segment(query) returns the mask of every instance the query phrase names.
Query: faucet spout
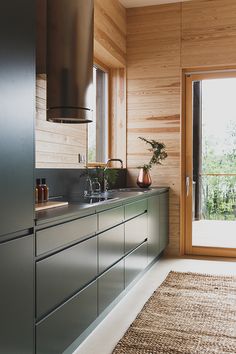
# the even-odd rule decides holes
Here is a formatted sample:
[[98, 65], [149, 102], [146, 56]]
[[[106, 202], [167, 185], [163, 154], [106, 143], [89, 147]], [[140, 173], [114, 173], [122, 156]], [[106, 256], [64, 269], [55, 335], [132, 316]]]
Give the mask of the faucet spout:
[[106, 163], [106, 167], [108, 167], [108, 165], [110, 162], [114, 162], [117, 161], [121, 163], [121, 167], [123, 170], [123, 163], [122, 159], [114, 158], [110, 158], [112, 159], [108, 159]]
[[104, 190], [105, 192], [108, 191], [108, 181], [106, 176], [106, 172], [108, 168], [109, 163], [115, 161], [116, 161], [120, 162], [121, 166], [121, 169], [123, 169], [123, 163], [122, 159], [115, 158], [111, 158], [107, 160], [105, 169], [104, 170]]

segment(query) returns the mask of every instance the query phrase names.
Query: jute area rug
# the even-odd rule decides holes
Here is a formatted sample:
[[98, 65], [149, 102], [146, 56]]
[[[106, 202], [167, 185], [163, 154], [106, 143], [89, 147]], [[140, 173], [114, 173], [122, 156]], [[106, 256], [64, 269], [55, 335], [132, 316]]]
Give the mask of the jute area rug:
[[229, 353], [236, 354], [236, 277], [217, 276], [189, 273], [170, 272], [166, 279], [162, 284], [154, 293], [144, 306], [142, 310], [118, 344], [112, 354], [174, 354], [178, 353], [185, 354], [220, 354]]

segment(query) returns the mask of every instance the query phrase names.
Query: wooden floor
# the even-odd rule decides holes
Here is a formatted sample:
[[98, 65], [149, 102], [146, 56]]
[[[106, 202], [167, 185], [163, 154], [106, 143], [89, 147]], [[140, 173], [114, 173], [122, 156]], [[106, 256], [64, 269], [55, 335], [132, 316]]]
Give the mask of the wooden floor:
[[236, 276], [236, 262], [231, 261], [231, 262], [207, 260], [198, 260], [178, 258], [175, 259], [165, 258], [155, 264], [142, 278], [110, 313], [102, 322], [81, 345], [73, 354], [111, 354], [114, 347], [133, 321], [153, 292], [163, 281], [167, 275], [171, 270], [183, 272], [191, 271], [192, 272], [225, 275], [232, 275]]
[[192, 242], [193, 246], [219, 247], [226, 248], [236, 248], [236, 221], [229, 221], [207, 220], [201, 220], [199, 221], [193, 221], [193, 231]]

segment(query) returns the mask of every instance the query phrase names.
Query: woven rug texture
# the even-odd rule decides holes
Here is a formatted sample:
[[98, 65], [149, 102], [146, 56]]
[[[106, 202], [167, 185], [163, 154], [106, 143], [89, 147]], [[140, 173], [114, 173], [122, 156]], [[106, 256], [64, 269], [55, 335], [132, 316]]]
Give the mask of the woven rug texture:
[[152, 295], [116, 347], [112, 354], [214, 354], [222, 354], [227, 353], [236, 354], [236, 277], [224, 276], [219, 276], [190, 273], [170, 272], [166, 279], [158, 289]]

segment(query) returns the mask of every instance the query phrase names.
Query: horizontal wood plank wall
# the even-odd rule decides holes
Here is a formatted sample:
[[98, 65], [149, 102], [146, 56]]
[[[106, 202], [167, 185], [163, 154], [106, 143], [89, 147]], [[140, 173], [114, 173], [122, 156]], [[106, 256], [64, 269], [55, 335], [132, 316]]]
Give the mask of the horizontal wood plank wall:
[[87, 125], [79, 125], [61, 124], [49, 122], [46, 121], [46, 75], [42, 74], [37, 75], [36, 86], [36, 161], [36, 168], [82, 168], [84, 164], [78, 164], [78, 154], [80, 153], [86, 156], [87, 132]]
[[111, 68], [112, 67], [114, 68], [125, 67], [126, 63], [126, 9], [116, 0], [95, 0], [95, 24], [94, 53], [95, 57], [104, 64]]
[[129, 180], [134, 186], [137, 173], [136, 167], [147, 161], [148, 155], [145, 151], [145, 146], [136, 139], [139, 135], [157, 139], [166, 143], [169, 156], [163, 167], [154, 167], [152, 171], [153, 185], [165, 184], [171, 186], [170, 217], [170, 239], [169, 254], [179, 254], [180, 229], [179, 224], [180, 169], [181, 165], [180, 154], [180, 105], [181, 97], [180, 84], [182, 76], [182, 69], [191, 68], [203, 70], [204, 67], [209, 70], [217, 68], [225, 69], [236, 64], [236, 0], [197, 0], [182, 3], [148, 7], [128, 10], [127, 62], [128, 92], [127, 103], [128, 145], [127, 149], [128, 163], [130, 175]]
[[153, 186], [158, 185], [170, 186], [170, 242], [168, 254], [179, 254], [180, 206], [180, 54], [181, 22], [181, 4], [166, 5], [128, 9], [127, 16], [128, 23], [127, 42], [127, 114], [127, 162], [129, 174], [129, 184], [135, 185], [138, 171], [137, 167], [149, 161], [150, 155], [144, 142], [137, 140], [139, 136], [155, 139], [165, 143], [169, 156], [162, 166], [154, 166], [151, 172]]
[[199, 0], [197, 1], [186, 2], [182, 4], [182, 56], [181, 61], [184, 68], [190, 67], [235, 65], [236, 61], [236, 0]]

